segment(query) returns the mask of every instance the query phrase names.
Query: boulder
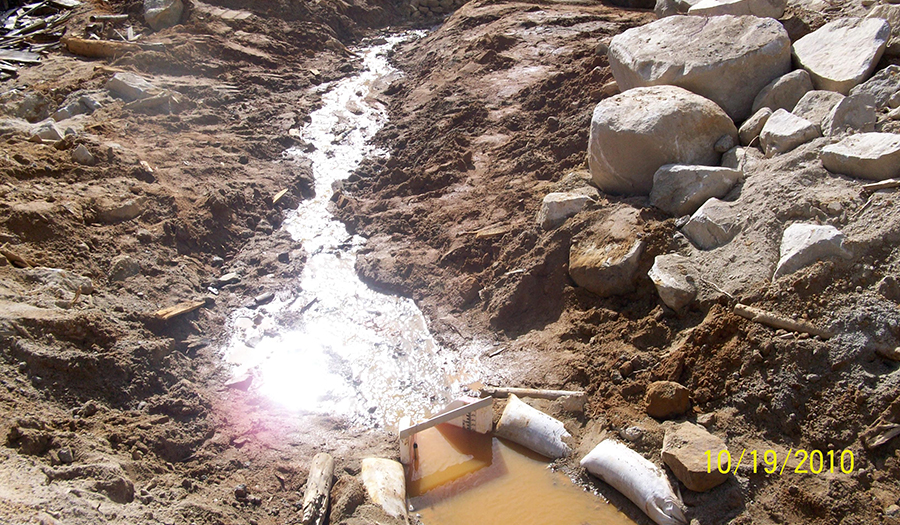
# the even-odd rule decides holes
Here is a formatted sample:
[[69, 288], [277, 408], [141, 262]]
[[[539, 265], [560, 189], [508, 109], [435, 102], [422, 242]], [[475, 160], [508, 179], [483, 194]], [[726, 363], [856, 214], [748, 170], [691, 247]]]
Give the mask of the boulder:
[[887, 21], [891, 28], [891, 35], [885, 50], [885, 55], [893, 57], [900, 56], [900, 5], [881, 4], [873, 7], [864, 17], [871, 18], [883, 19]]
[[796, 223], [791, 225], [784, 231], [780, 248], [780, 257], [773, 278], [774, 279], [793, 273], [822, 259], [834, 257], [850, 258], [851, 254], [843, 247], [844, 237], [843, 233], [833, 226], [801, 223]]
[[628, 293], [634, 289], [634, 279], [645, 243], [638, 237], [641, 232], [639, 210], [623, 206], [613, 212], [592, 231], [587, 231], [573, 239], [569, 256], [569, 273], [576, 284], [602, 297]]
[[648, 277], [653, 281], [659, 295], [664, 304], [677, 312], [683, 310], [696, 298], [698, 291], [694, 283], [690, 259], [677, 254], [667, 254], [656, 257], [653, 265], [648, 273]]
[[687, 12], [691, 15], [708, 16], [731, 15], [739, 16], [742, 15], [750, 15], [764, 18], [767, 17], [778, 19], [783, 15], [787, 4], [787, 0], [703, 0], [693, 5]]
[[755, 114], [760, 109], [768, 107], [773, 111], [783, 109], [790, 112], [804, 95], [813, 89], [812, 82], [808, 73], [803, 69], [790, 72], [774, 80], [760, 91], [754, 100], [752, 110]]
[[777, 109], [766, 122], [760, 134], [760, 142], [765, 155], [769, 157], [789, 151], [820, 136], [819, 128], [810, 122], [782, 109]]
[[851, 133], [874, 132], [876, 120], [875, 101], [873, 96], [867, 93], [860, 94], [847, 96], [835, 105], [831, 112], [824, 119], [821, 126], [822, 134], [826, 136], [833, 136], [845, 133]]
[[681, 230], [686, 237], [698, 247], [704, 250], [710, 250], [724, 245], [731, 241], [740, 230], [741, 216], [735, 209], [734, 203], [725, 202], [715, 198], [711, 198], [695, 212]]
[[854, 177], [872, 180], [883, 180], [891, 178], [900, 177], [900, 135], [889, 133], [864, 133], [850, 136], [835, 144], [829, 145], [823, 148], [820, 155], [823, 165], [828, 171]]
[[668, 381], [657, 381], [648, 385], [646, 396], [647, 413], [651, 416], [660, 419], [664, 419], [674, 417], [682, 414], [686, 412], [690, 409], [690, 391], [679, 383]]
[[742, 174], [739, 170], [718, 166], [699, 166], [691, 165], [672, 164], [662, 166], [653, 176], [653, 187], [650, 194], [650, 203], [669, 214], [678, 217], [694, 213], [699, 207], [711, 197], [724, 197], [741, 178]]
[[660, 166], [673, 163], [711, 165], [718, 165], [720, 157], [714, 146], [725, 134], [737, 139], [737, 131], [732, 121], [724, 111], [711, 101], [684, 89], [673, 86], [653, 86], [633, 89], [599, 102], [593, 113], [589, 139], [589, 166], [593, 181], [603, 191], [616, 194], [650, 194], [653, 182], [653, 175]]
[[774, 111], [767, 107], [762, 107], [742, 124], [739, 130], [739, 135], [740, 141], [743, 146], [749, 146], [753, 140], [757, 139], [767, 121]]
[[144, 18], [147, 23], [155, 32], [178, 24], [181, 20], [184, 8], [182, 0], [143, 0]]
[[72, 152], [72, 157], [75, 162], [79, 164], [86, 165], [93, 165], [95, 161], [94, 157], [88, 149], [83, 144], [79, 144]]
[[792, 111], [793, 114], [811, 122], [820, 129], [823, 121], [837, 104], [845, 97], [839, 93], [833, 91], [819, 90], [814, 90], [805, 94], [796, 105]]
[[558, 192], [547, 194], [544, 198], [536, 219], [537, 223], [545, 230], [552, 230], [563, 224], [567, 218], [573, 216], [582, 210], [589, 201], [593, 200], [590, 196], [584, 193], [570, 192], [566, 193]]
[[900, 72], [900, 65], [890, 65], [877, 73], [867, 81], [853, 88], [850, 92], [851, 96], [866, 94], [871, 95], [874, 99], [874, 105], [877, 111], [881, 111], [890, 107], [897, 107], [896, 104], [900, 104]]
[[657, 85], [674, 85], [682, 87], [714, 101], [737, 123], [750, 115], [754, 97], [772, 80], [788, 72], [791, 68], [790, 43], [787, 33], [779, 22], [769, 18], [722, 16], [709, 18], [693, 16], [671, 16], [621, 33], [612, 39], [608, 57], [613, 74], [622, 92], [635, 87]]
[[[684, 422], [666, 431], [661, 455], [663, 460], [677, 478], [690, 490], [698, 492], [705, 492], [717, 486], [726, 481], [728, 477], [726, 466], [724, 462], [720, 471], [718, 460], [720, 451], [727, 451], [727, 447], [723, 440], [708, 432], [704, 427], [688, 422]], [[706, 457], [707, 450], [711, 455], [711, 461]]]
[[847, 95], [852, 88], [867, 79], [873, 72], [885, 49], [891, 28], [885, 20], [874, 18], [842, 18], [828, 23], [817, 30], [799, 39], [792, 46], [793, 57], [798, 65], [809, 72], [815, 89], [835, 91]]
[[121, 72], [116, 74], [106, 83], [106, 88], [113, 94], [129, 101], [146, 98], [159, 93], [161, 90], [143, 78], [132, 73], [125, 72]]

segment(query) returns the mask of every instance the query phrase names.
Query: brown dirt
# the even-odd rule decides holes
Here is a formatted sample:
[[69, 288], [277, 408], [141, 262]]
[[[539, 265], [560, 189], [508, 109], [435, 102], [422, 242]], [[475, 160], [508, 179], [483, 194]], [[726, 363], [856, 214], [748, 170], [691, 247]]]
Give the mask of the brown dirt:
[[[55, 145], [34, 144], [16, 132], [0, 135], [0, 243], [44, 270], [0, 265], [0, 476], [0, 517], [22, 523], [299, 523], [298, 503], [312, 454], [325, 449], [338, 459], [331, 523], [390, 522], [364, 495], [355, 477], [364, 455], [397, 456], [393, 439], [383, 432], [348, 428], [343, 421], [287, 413], [253, 392], [223, 387], [228, 375], [219, 355], [226, 315], [264, 292], [288, 293], [306, 257], [279, 228], [284, 212], [312, 193], [310, 163], [281, 157], [285, 148], [302, 145], [291, 134], [318, 104], [315, 86], [353, 72], [358, 65], [345, 47], [400, 18], [394, 3], [269, 1], [248, 3], [215, 0], [211, 5], [254, 12], [247, 21], [224, 20], [194, 6], [185, 24], [144, 38], [165, 44], [165, 51], [145, 51], [112, 61], [90, 61], [57, 51], [3, 86], [39, 92], [51, 111], [80, 89], [99, 93], [117, 68], [137, 72], [180, 95], [171, 112], [133, 112], [114, 99], [83, 121], [84, 131]], [[378, 137], [392, 157], [365, 163], [335, 195], [335, 213], [369, 241], [356, 266], [371, 286], [414, 297], [422, 306], [437, 337], [452, 348], [475, 336], [493, 339], [504, 352], [489, 360], [490, 383], [588, 390], [591, 400], [583, 417], [564, 413], [550, 403], [543, 407], [565, 418], [585, 447], [632, 426], [641, 430], [633, 446], [655, 460], [667, 425], [646, 416], [642, 402], [647, 385], [657, 379], [677, 380], [692, 390], [694, 414], [715, 414], [714, 431], [737, 449], [852, 449], [858, 461], [854, 475], [742, 474], [707, 494], [684, 493], [698, 523], [897, 523], [883, 512], [900, 495], [900, 443], [864, 450], [858, 435], [896, 400], [897, 385], [868, 377], [894, 377], [897, 367], [862, 351], [846, 357], [817, 339], [790, 337], [731, 315], [727, 298], [709, 299], [680, 316], [661, 306], [650, 279], [640, 279], [633, 295], [601, 299], [575, 286], [567, 274], [569, 245], [619, 206], [639, 207], [647, 246], [639, 273], [644, 276], [656, 255], [678, 249], [674, 222], [641, 200], [607, 197], [551, 233], [533, 224], [543, 194], [585, 185], [584, 160], [591, 110], [610, 90], [611, 72], [597, 43], [653, 18], [650, 13], [581, 0], [565, 2], [474, 1], [466, 4], [427, 37], [396, 52], [395, 60], [407, 75], [380, 95], [389, 105], [391, 121]], [[820, 264], [794, 278], [741, 290], [741, 299], [782, 312], [840, 320], [844, 328], [895, 340], [900, 336], [875, 289], [880, 278], [899, 268], [894, 238], [861, 260], [874, 270]], [[77, 33], [94, 10], [129, 13], [139, 21], [140, 2], [84, 5], [69, 25]], [[164, 323], [153, 316], [156, 310], [187, 300], [205, 300], [205, 307]], [[808, 31], [836, 14], [792, 10], [792, 35]], [[112, 262], [125, 254], [140, 265], [140, 273], [123, 281], [110, 281]], [[639, 523], [650, 523], [634, 506], [584, 477]], [[74, 164], [70, 152], [82, 143], [100, 160], [93, 167]], [[885, 198], [881, 207], [856, 203], [856, 228], [875, 209], [900, 215]], [[242, 274], [240, 282], [220, 287], [214, 280], [229, 270]], [[124, 221], [110, 214], [128, 202], [139, 211]], [[233, 488], [244, 483], [251, 497], [236, 499]], [[20, 95], [6, 92], [0, 98], [10, 108]], [[289, 195], [273, 206], [272, 197], [283, 188]], [[878, 231], [896, 236], [891, 220]]]

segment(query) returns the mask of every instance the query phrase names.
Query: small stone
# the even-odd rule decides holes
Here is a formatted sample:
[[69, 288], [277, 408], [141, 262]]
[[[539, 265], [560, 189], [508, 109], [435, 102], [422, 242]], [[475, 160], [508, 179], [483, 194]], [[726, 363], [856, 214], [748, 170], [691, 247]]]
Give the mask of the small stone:
[[782, 109], [778, 109], [769, 117], [760, 134], [760, 141], [765, 154], [769, 157], [789, 151], [820, 136], [820, 131], [815, 125]]
[[94, 157], [91, 153], [83, 144], [79, 144], [72, 152], [72, 157], [75, 162], [84, 165], [93, 165], [95, 161]]
[[156, 31], [176, 25], [180, 22], [184, 8], [182, 0], [144, 0], [144, 17], [146, 22]]
[[32, 133], [32, 138], [51, 141], [58, 141], [62, 139], [64, 135], [52, 119], [48, 119], [37, 124]]
[[643, 434], [643, 430], [635, 426], [631, 426], [623, 429], [619, 432], [620, 437], [630, 442], [637, 442], [642, 438]]
[[715, 198], [711, 198], [693, 214], [688, 222], [681, 229], [682, 233], [698, 247], [704, 250], [710, 250], [724, 245], [731, 241], [740, 230], [740, 216], [735, 205]]
[[[713, 435], [702, 427], [689, 422], [684, 422], [667, 431], [663, 442], [662, 455], [663, 460], [673, 473], [688, 489], [698, 492], [705, 492], [719, 485], [727, 480], [728, 474], [723, 474], [718, 467], [717, 462], [720, 452], [728, 450], [723, 440]], [[715, 468], [708, 468], [707, 451], [711, 454]]]
[[235, 272], [229, 272], [219, 277], [216, 282], [219, 287], [240, 282], [240, 275]]
[[774, 80], [764, 88], [755, 99], [751, 110], [755, 113], [763, 108], [768, 108], [774, 111], [781, 109], [791, 112], [802, 97], [814, 88], [808, 72], [801, 69], [786, 74]]
[[740, 179], [742, 175], [741, 171], [725, 167], [673, 164], [661, 166], [653, 176], [653, 185], [650, 195], [650, 203], [660, 209], [676, 217], [692, 214], [705, 202], [712, 197], [724, 197]]
[[713, 411], [709, 413], [701, 414], [696, 417], [697, 423], [708, 429], [715, 425], [716, 419], [716, 415]]
[[233, 492], [234, 496], [237, 500], [243, 500], [247, 498], [248, 494], [247, 488], [245, 484], [240, 484], [235, 487]]
[[109, 277], [110, 282], [124, 281], [133, 276], [140, 274], [141, 270], [140, 264], [128, 255], [120, 255], [113, 259], [111, 266]]
[[740, 126], [739, 133], [740, 142], [744, 146], [749, 146], [758, 137], [766, 123], [773, 113], [771, 109], [767, 107], [763, 107], [757, 111]]
[[834, 226], [798, 223], [788, 226], [783, 235], [780, 250], [780, 258], [773, 277], [775, 279], [795, 272], [820, 260], [831, 257], [851, 258], [851, 254], [843, 246], [844, 234]]
[[731, 135], [724, 135], [714, 144], [714, 150], [718, 153], [724, 153], [736, 146], [735, 138]]
[[678, 312], [687, 307], [697, 297], [697, 287], [693, 284], [692, 267], [689, 259], [676, 253], [657, 256], [652, 267], [648, 273], [648, 277], [652, 280], [662, 301], [670, 308]]
[[61, 464], [70, 464], [74, 462], [74, 456], [70, 448], [66, 447], [57, 450], [57, 458]]
[[592, 200], [590, 196], [582, 193], [563, 193], [555, 192], [545, 196], [536, 219], [538, 224], [545, 230], [551, 230], [556, 228], [563, 224], [568, 218], [574, 216], [584, 208], [586, 204]]
[[646, 396], [647, 412], [650, 416], [660, 419], [665, 419], [680, 415], [684, 413], [690, 409], [690, 393], [687, 388], [677, 383], [669, 381], [657, 381], [649, 385]]
[[132, 73], [121, 72], [116, 74], [106, 83], [106, 88], [113, 94], [129, 101], [147, 98], [162, 91], [145, 79]]
[[900, 176], [900, 135], [891, 133], [863, 133], [849, 136], [838, 143], [826, 146], [822, 150], [820, 156], [824, 167], [830, 171], [848, 176], [878, 181]]
[[835, 105], [831, 112], [824, 119], [821, 126], [822, 134], [826, 136], [833, 136], [849, 132], [853, 133], [874, 132], [876, 120], [875, 99], [871, 94], [865, 93], [860, 94], [847, 96]]
[[792, 47], [792, 53], [796, 63], [809, 72], [815, 89], [835, 91], [847, 95], [852, 88], [866, 79], [872, 74], [884, 51], [890, 34], [890, 26], [886, 20], [874, 18], [841, 18], [826, 24], [817, 30], [797, 40]]
[[842, 94], [832, 91], [814, 90], [806, 93], [795, 106], [792, 112], [795, 115], [811, 122], [821, 130], [821, 126], [824, 120], [838, 103], [845, 98]]

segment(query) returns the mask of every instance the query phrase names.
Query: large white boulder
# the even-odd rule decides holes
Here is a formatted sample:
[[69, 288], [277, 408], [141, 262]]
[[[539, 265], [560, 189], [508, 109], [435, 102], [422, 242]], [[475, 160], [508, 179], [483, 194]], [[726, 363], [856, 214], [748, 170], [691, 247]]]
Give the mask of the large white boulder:
[[736, 169], [720, 166], [704, 166], [674, 164], [662, 166], [654, 175], [652, 190], [650, 194], [650, 203], [665, 212], [678, 217], [692, 214], [705, 202], [712, 197], [724, 197], [741, 178], [742, 172]]
[[824, 167], [830, 171], [854, 177], [872, 180], [883, 180], [891, 178], [900, 177], [900, 135], [889, 133], [863, 133], [849, 136], [838, 143], [827, 146], [822, 149], [820, 156]]
[[735, 121], [740, 122], [750, 115], [754, 98], [770, 81], [788, 72], [791, 66], [789, 38], [783, 26], [774, 19], [749, 16], [719, 16], [710, 18], [693, 16], [671, 16], [621, 33], [612, 39], [608, 55], [611, 68], [618, 85], [624, 91], [635, 87], [666, 84], [680, 86], [716, 102]]
[[852, 254], [843, 247], [844, 239], [843, 233], [833, 226], [801, 223], [791, 224], [784, 232], [780, 248], [780, 257], [774, 274], [773, 279], [793, 273], [822, 259], [835, 257], [850, 258]]
[[890, 65], [877, 73], [865, 82], [853, 88], [850, 92], [850, 96], [865, 94], [871, 95], [874, 99], [874, 105], [877, 110], [882, 110], [889, 107], [894, 108], [900, 106], [900, 65]]
[[769, 107], [762, 107], [743, 123], [739, 130], [739, 137], [742, 146], [749, 146], [754, 139], [758, 138], [769, 117], [774, 113]]
[[702, 0], [695, 4], [688, 10], [688, 14], [702, 16], [739, 15], [750, 15], [761, 17], [780, 18], [784, 13], [787, 4], [787, 0]]
[[884, 19], [891, 25], [891, 35], [884, 53], [889, 56], [900, 56], [900, 5], [896, 5], [891, 5], [886, 3], [874, 6], [865, 16], [867, 18], [877, 18]]
[[874, 132], [876, 120], [875, 101], [873, 96], [867, 93], [861, 93], [856, 95], [850, 95], [841, 100], [823, 120], [821, 128], [823, 136], [833, 136], [846, 133]]
[[792, 47], [792, 54], [797, 64], [808, 71], [816, 89], [835, 91], [846, 95], [855, 86], [867, 79], [873, 72], [885, 49], [890, 33], [890, 26], [885, 20], [874, 18], [842, 18], [828, 23], [817, 30], [797, 40]]
[[725, 135], [737, 140], [737, 131], [733, 122], [721, 108], [711, 101], [681, 88], [673, 86], [653, 86], [633, 89], [599, 102], [593, 113], [589, 139], [589, 166], [593, 181], [604, 192], [618, 194], [649, 194], [653, 184], [653, 175], [660, 166], [673, 163], [711, 165], [719, 165], [720, 155], [715, 148], [716, 143]]
[[787, 152], [820, 136], [819, 128], [810, 122], [782, 109], [778, 109], [767, 120], [760, 134], [760, 143], [767, 157]]

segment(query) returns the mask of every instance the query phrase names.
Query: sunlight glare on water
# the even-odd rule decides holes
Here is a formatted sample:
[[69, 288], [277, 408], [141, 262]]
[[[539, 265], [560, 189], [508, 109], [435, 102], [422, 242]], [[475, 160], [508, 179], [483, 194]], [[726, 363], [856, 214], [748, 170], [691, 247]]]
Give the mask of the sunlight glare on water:
[[[279, 298], [262, 308], [269, 313], [259, 320], [255, 311], [241, 308], [229, 321], [231, 336], [225, 358], [235, 365], [234, 375], [253, 373], [255, 388], [274, 401], [296, 410], [343, 416], [357, 424], [394, 426], [404, 414], [419, 420], [458, 395], [461, 385], [477, 380], [479, 343], [452, 353], [439, 347], [429, 332], [424, 317], [412, 300], [374, 292], [358, 279], [354, 267], [355, 256], [365, 239], [350, 235], [342, 223], [334, 219], [327, 208], [335, 181], [346, 178], [366, 156], [384, 155], [368, 142], [386, 121], [385, 109], [367, 99], [373, 84], [395, 73], [385, 54], [394, 45], [414, 34], [387, 36], [384, 43], [357, 50], [366, 65], [363, 73], [334, 83], [322, 97], [323, 107], [311, 114], [311, 121], [302, 131], [302, 139], [316, 146], [312, 154], [289, 150], [288, 154], [308, 156], [312, 160], [316, 186], [316, 198], [306, 201], [286, 219], [284, 227], [302, 245], [309, 256], [300, 279], [300, 294], [292, 298]], [[290, 320], [288, 330], [279, 320]]]

